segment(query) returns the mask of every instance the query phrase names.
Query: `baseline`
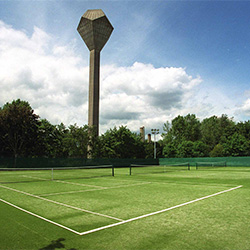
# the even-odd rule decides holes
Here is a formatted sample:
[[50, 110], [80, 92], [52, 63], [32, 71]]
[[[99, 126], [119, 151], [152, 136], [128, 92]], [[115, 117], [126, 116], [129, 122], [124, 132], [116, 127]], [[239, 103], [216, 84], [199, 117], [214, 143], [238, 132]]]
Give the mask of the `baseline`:
[[99, 231], [109, 228], [124, 224], [130, 222], [144, 218], [154, 215], [162, 213], [170, 210], [184, 206], [195, 202], [199, 201], [215, 196], [228, 192], [232, 191], [239, 188], [244, 187], [241, 185], [236, 187], [222, 191], [206, 196], [187, 202], [181, 204], [168, 208], [158, 211], [143, 215], [116, 223], [101, 227], [80, 233], [80, 235], [84, 235]]

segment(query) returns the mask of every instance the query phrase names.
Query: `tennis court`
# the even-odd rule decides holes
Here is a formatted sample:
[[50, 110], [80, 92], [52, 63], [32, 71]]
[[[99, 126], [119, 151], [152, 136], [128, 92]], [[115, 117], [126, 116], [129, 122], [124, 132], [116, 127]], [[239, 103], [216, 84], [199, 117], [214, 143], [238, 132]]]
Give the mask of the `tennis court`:
[[[105, 238], [104, 248], [113, 249], [129, 249], [134, 243], [137, 249], [157, 249], [161, 248], [170, 249], [190, 249], [200, 237], [204, 242], [204, 235], [210, 233], [211, 239], [217, 235], [223, 234], [228, 249], [232, 249], [229, 244], [232, 240], [229, 236], [234, 234], [235, 230], [244, 230], [242, 237], [249, 231], [243, 224], [242, 219], [250, 213], [243, 210], [249, 201], [244, 197], [249, 190], [250, 168], [220, 168], [198, 171], [194, 168], [179, 168], [174, 171], [173, 166], [168, 170], [150, 172], [146, 167], [146, 172], [138, 174], [129, 168], [104, 168], [77, 170], [73, 169], [63, 170], [44, 170], [0, 171], [0, 198], [3, 211], [11, 211], [22, 226], [9, 229], [13, 231], [12, 235], [15, 239], [21, 230], [27, 230], [26, 237], [33, 241], [31, 230], [36, 232], [36, 237], [43, 235], [46, 239], [36, 241], [32, 243], [37, 249], [41, 249], [55, 240], [54, 236], [60, 232], [65, 238], [69, 238], [70, 248], [81, 249], [83, 245], [87, 249], [100, 249], [102, 245], [96, 237]], [[217, 232], [210, 231], [203, 232], [205, 223], [209, 226], [213, 218], [212, 211], [216, 221], [224, 209], [223, 221], [216, 222], [220, 225], [230, 223], [232, 214], [238, 212], [237, 224], [231, 233], [224, 229], [216, 227]], [[173, 225], [177, 226], [179, 222], [183, 227], [184, 232], [190, 231], [178, 241], [175, 237], [169, 237], [174, 231]], [[6, 242], [11, 239], [7, 236], [2, 244], [1, 249], [13, 249], [13, 242]], [[233, 245], [242, 247], [249, 245], [249, 241], [246, 237], [240, 244], [237, 240]], [[23, 240], [16, 249], [29, 249], [29, 244]], [[1, 235], [5, 235], [10, 225], [1, 224]], [[38, 221], [37, 226], [24, 221], [28, 219]], [[47, 227], [54, 232], [53, 236], [45, 231]], [[241, 216], [238, 208], [241, 203], [240, 210], [245, 211]], [[1, 212], [1, 221], [7, 220], [3, 216]], [[212, 249], [210, 243], [206, 249]], [[217, 239], [213, 244], [220, 244]], [[194, 249], [201, 249], [198, 244]], [[176, 232], [181, 232], [179, 227]], [[139, 167], [135, 170], [143, 170]], [[65, 240], [65, 250], [67, 245]]]

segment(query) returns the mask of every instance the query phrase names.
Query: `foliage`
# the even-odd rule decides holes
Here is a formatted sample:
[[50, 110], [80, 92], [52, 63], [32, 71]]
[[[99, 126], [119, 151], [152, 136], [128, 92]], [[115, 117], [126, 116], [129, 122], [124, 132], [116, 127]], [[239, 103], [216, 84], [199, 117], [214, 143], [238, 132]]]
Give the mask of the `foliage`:
[[[154, 142], [142, 142], [140, 136], [130, 131], [126, 126], [116, 127], [107, 131], [99, 137], [95, 137], [95, 129], [85, 125], [80, 127], [75, 124], [67, 127], [62, 123], [58, 125], [52, 125], [47, 119], [39, 119], [39, 116], [35, 114], [28, 102], [18, 99], [10, 103], [6, 103], [0, 110], [0, 155], [2, 156], [63, 157], [80, 157], [85, 158], [90, 154], [94, 158], [154, 158]], [[229, 156], [250, 156], [250, 121], [236, 123], [226, 115], [209, 117], [201, 121], [193, 114], [189, 114], [185, 116], [180, 115], [174, 118], [171, 122], [167, 121], [163, 126], [162, 140], [157, 142], [157, 157], [186, 157]]]
[[192, 142], [199, 140], [201, 136], [200, 127], [200, 122], [196, 117], [194, 114], [188, 114], [188, 115], [184, 117], [179, 115], [179, 116], [173, 119], [172, 124], [171, 131], [172, 129], [172, 134], [175, 138], [175, 140], [180, 141], [194, 141]]
[[237, 124], [230, 118], [226, 115], [222, 115], [221, 117], [214, 116], [205, 119], [201, 122], [193, 115], [189, 115], [185, 116], [179, 116], [173, 119], [171, 124], [168, 122], [164, 124], [163, 129], [164, 129], [163, 138], [164, 145], [163, 154], [166, 157], [200, 157], [211, 156], [215, 157], [220, 156], [241, 156], [250, 155], [250, 122], [241, 122]]
[[87, 147], [89, 139], [88, 128], [88, 126], [86, 125], [82, 127], [78, 127], [75, 123], [74, 125], [70, 125], [68, 131], [64, 140], [65, 142], [65, 147], [67, 152], [70, 157], [81, 157], [86, 158], [87, 156]]
[[193, 144], [193, 156], [196, 157], [207, 157], [209, 154], [209, 148], [207, 144], [206, 144], [202, 141], [195, 141]]
[[244, 156], [249, 155], [250, 151], [250, 143], [243, 135], [236, 133], [233, 134], [233, 135], [229, 137], [227, 141], [223, 144], [224, 148], [224, 154], [227, 156]]
[[201, 130], [202, 140], [205, 144], [209, 146], [210, 150], [212, 150], [217, 144], [222, 143], [226, 140], [234, 133], [235, 129], [235, 124], [232, 119], [229, 118], [225, 115], [220, 116], [222, 117], [213, 116], [209, 118], [203, 120], [201, 124]]
[[219, 144], [217, 144], [210, 153], [210, 157], [220, 157], [224, 156], [224, 152], [223, 154], [224, 150], [223, 145]]
[[146, 156], [144, 157], [148, 159], [149, 158], [154, 158], [154, 145], [151, 141], [151, 143], [145, 143], [145, 154]]
[[177, 150], [176, 157], [181, 158], [186, 158], [193, 157], [193, 142], [191, 141], [183, 141], [177, 146]]
[[111, 129], [109, 130], [105, 133], [99, 138], [100, 142], [100, 147], [101, 157], [106, 158], [145, 158], [145, 154], [144, 145], [139, 135], [136, 134], [131, 132], [126, 126], [120, 126], [122, 127]]
[[28, 102], [22, 101], [19, 99], [14, 101], [11, 103], [6, 103], [0, 111], [0, 125], [1, 137], [2, 150], [5, 155], [9, 153], [16, 157], [19, 155], [33, 155], [36, 151], [36, 143], [35, 143], [38, 139], [38, 127], [40, 123], [38, 119], [39, 118], [33, 111], [31, 107]]

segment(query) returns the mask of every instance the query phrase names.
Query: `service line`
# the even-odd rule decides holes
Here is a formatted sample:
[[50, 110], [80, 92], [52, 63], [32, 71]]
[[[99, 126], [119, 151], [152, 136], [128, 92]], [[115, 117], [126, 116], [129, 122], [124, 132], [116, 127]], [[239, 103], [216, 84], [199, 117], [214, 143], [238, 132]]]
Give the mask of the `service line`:
[[72, 194], [77, 193], [81, 193], [95, 191], [100, 191], [113, 189], [126, 187], [139, 186], [149, 184], [151, 184], [151, 182], [143, 182], [145, 183], [140, 183], [124, 185], [109, 187], [104, 187], [97, 189], [98, 188], [94, 189], [80, 190], [70, 191], [54, 193], [43, 194], [39, 194], [39, 196], [44, 197], [57, 195]]
[[193, 203], [199, 201], [215, 196], [228, 192], [229, 192], [242, 187], [242, 185], [236, 187], [222, 191], [206, 196], [200, 198], [187, 202], [181, 204], [168, 208], [158, 211], [147, 214], [133, 218], [116, 223], [101, 227], [91, 230], [80, 233], [80, 235], [84, 235], [88, 234], [102, 230], [113, 227], [130, 222], [144, 218], [161, 213], [177, 208]]

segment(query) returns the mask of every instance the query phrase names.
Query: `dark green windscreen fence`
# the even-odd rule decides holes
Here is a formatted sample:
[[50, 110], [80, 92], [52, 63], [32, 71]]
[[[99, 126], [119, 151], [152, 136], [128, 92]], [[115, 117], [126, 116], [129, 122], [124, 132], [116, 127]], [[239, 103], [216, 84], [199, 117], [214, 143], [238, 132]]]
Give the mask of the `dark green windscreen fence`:
[[171, 158], [149, 159], [94, 159], [72, 158], [41, 158], [43, 157], [35, 158], [17, 158], [17, 159], [5, 157], [0, 157], [0, 168], [14, 168], [12, 167], [21, 168], [40, 168], [63, 167], [71, 167], [90, 166], [107, 165], [111, 165], [115, 167], [128, 167], [132, 164], [137, 165], [171, 165], [184, 163], [188, 163], [192, 166], [196, 166], [196, 162], [226, 162], [226, 166], [250, 166], [250, 157], [215, 157], [193, 158]]
[[94, 159], [72, 158], [41, 158], [43, 157], [35, 158], [15, 158], [17, 159], [12, 158], [0, 157], [0, 168], [43, 168], [66, 167], [73, 167], [90, 166], [111, 165], [115, 167], [128, 167], [132, 164], [151, 165], [158, 165], [160, 160], [156, 159]]
[[205, 157], [203, 158], [160, 158], [159, 160], [159, 164], [162, 165], [167, 165], [178, 164], [182, 163], [189, 162], [190, 166], [196, 166], [196, 163], [209, 163], [213, 164], [214, 163], [226, 162], [226, 166], [250, 166], [250, 157]]
[[0, 168], [41, 168], [64, 167], [71, 167], [90, 166], [107, 165], [111, 165], [115, 167], [128, 167], [132, 164], [137, 165], [171, 165], [184, 163], [188, 163], [192, 166], [196, 166], [197, 161], [200, 163], [205, 162], [226, 162], [226, 166], [250, 166], [250, 157], [215, 157], [193, 158], [171, 158], [149, 159], [94, 159], [72, 158], [41, 158], [43, 157], [35, 158], [16, 158], [0, 157]]

